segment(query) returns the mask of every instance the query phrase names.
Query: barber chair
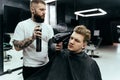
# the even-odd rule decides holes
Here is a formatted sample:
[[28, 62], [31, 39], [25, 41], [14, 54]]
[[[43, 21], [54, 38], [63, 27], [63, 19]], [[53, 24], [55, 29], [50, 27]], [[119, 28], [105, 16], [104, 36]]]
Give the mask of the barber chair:
[[87, 49], [85, 49], [88, 54], [89, 51], [92, 53], [88, 56], [95, 58], [99, 58], [99, 56], [97, 55], [95, 55], [95, 51], [99, 48], [102, 41], [102, 38], [100, 37], [96, 37], [96, 39], [94, 39], [94, 42], [90, 42], [86, 48]]
[[7, 62], [11, 60], [12, 56], [11, 55], [7, 55], [7, 51], [8, 51], [13, 48], [12, 47], [9, 43], [10, 41], [10, 35], [8, 34], [4, 34], [3, 37], [3, 49], [4, 57], [4, 61]]

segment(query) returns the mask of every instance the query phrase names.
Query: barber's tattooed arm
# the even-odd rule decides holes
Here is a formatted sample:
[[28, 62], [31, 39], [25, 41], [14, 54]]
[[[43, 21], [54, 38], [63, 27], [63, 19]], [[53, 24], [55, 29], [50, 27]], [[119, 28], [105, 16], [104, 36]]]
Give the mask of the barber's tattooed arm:
[[17, 40], [14, 40], [13, 42], [14, 46], [17, 51], [21, 50], [29, 46], [36, 38], [36, 36], [37, 36], [41, 37], [41, 33], [39, 27], [40, 26], [36, 26], [35, 28], [32, 36], [21, 41]]
[[13, 42], [14, 46], [17, 51], [19, 51], [29, 46], [34, 40], [34, 38], [32, 37], [28, 38], [27, 38], [21, 41], [15, 40]]

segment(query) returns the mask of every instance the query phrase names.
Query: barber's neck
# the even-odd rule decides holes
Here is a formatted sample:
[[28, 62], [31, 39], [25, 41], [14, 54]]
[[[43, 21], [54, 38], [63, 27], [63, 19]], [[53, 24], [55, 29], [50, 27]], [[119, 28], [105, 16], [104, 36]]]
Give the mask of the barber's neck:
[[31, 20], [37, 23], [32, 15]]

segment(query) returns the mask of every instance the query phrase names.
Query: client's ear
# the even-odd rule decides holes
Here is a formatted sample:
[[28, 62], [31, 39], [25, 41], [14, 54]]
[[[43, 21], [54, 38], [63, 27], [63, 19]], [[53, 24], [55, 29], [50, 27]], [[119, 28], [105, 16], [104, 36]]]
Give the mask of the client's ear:
[[86, 44], [88, 43], [84, 42], [82, 49], [86, 49], [84, 48], [88, 45]]

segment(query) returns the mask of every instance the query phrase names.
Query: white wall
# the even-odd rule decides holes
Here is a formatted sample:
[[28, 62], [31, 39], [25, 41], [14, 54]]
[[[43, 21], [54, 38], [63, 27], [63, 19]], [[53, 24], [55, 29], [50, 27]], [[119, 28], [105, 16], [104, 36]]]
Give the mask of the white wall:
[[46, 9], [45, 24], [46, 23], [52, 25], [56, 25], [57, 24], [56, 13], [56, 6], [54, 5], [47, 4]]

